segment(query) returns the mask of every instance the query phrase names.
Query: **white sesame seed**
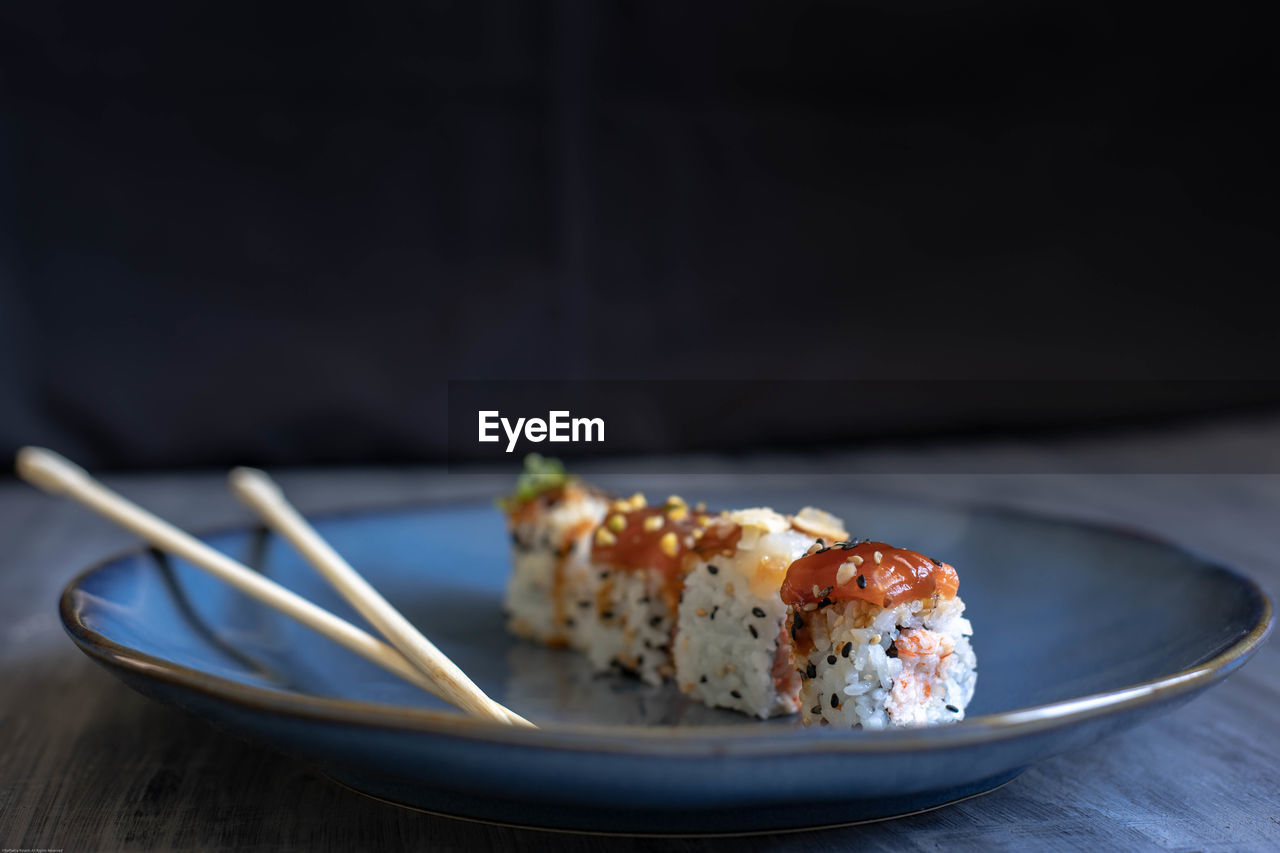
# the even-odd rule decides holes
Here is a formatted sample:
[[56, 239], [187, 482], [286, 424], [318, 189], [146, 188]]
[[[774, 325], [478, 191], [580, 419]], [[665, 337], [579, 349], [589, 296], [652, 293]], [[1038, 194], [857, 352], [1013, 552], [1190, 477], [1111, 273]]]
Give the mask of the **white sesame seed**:
[[851, 557], [854, 566], [861, 566], [864, 561], [862, 557], [857, 555]]
[[837, 571], [836, 578], [837, 585], [842, 585], [846, 584], [854, 578], [857, 570], [856, 566], [851, 563], [843, 563]]
[[875, 563], [878, 565], [881, 564], [883, 556], [881, 552], [875, 551], [873, 555]]

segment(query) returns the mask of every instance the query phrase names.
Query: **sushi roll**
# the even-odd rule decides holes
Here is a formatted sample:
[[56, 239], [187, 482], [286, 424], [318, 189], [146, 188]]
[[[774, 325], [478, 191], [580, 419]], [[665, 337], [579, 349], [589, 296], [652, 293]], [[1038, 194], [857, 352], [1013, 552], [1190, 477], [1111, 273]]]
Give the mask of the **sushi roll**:
[[709, 706], [728, 708], [762, 718], [795, 713], [800, 708], [800, 681], [785, 624], [787, 609], [779, 594], [788, 567], [807, 550], [818, 534], [830, 541], [847, 536], [839, 519], [808, 507], [794, 518], [766, 509], [737, 510], [714, 518], [692, 553], [679, 606], [677, 630], [673, 650], [678, 689]]
[[589, 569], [571, 582], [573, 601], [567, 606], [575, 613], [570, 644], [585, 653], [597, 671], [617, 667], [655, 685], [675, 675], [670, 647], [688, 558], [706, 531], [710, 518], [701, 507], [691, 508], [676, 495], [659, 505], [650, 506], [642, 494], [612, 502], [604, 519], [591, 536]]
[[560, 464], [531, 454], [513, 495], [501, 501], [512, 540], [513, 569], [504, 598], [508, 629], [516, 635], [553, 646], [569, 646], [583, 653], [597, 672], [620, 668], [656, 686], [673, 677], [681, 691], [708, 706], [727, 708], [764, 718], [800, 712], [802, 723], [874, 729], [950, 722], [962, 719], [975, 688], [976, 662], [954, 568], [918, 553], [867, 540], [850, 540], [840, 519], [810, 507], [791, 517], [763, 508], [712, 514], [675, 496], [652, 507], [641, 493], [617, 500], [565, 474]]
[[512, 572], [508, 581], [504, 602], [508, 630], [515, 635], [551, 645], [566, 645], [569, 640], [573, 616], [566, 611], [564, 589], [570, 577], [579, 577], [590, 555], [590, 533], [603, 517], [608, 505], [608, 498], [575, 478], [566, 476], [560, 463], [531, 454], [513, 494], [499, 502], [505, 513], [511, 542]]
[[873, 729], [952, 722], [962, 719], [974, 691], [977, 664], [970, 642], [972, 629], [958, 594], [958, 577], [953, 566], [880, 542], [861, 540], [818, 544], [788, 568], [780, 596], [789, 609], [788, 630], [802, 681], [800, 692], [802, 723]]

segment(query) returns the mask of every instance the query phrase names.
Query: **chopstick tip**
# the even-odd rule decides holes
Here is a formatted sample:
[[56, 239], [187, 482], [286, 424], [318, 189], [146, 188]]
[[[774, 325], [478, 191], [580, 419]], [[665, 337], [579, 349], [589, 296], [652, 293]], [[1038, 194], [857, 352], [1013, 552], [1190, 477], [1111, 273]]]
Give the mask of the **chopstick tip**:
[[238, 497], [245, 500], [249, 500], [254, 497], [269, 497], [274, 498], [282, 496], [282, 491], [267, 473], [259, 469], [245, 466], [240, 466], [231, 470], [228, 475], [228, 484], [233, 493]]
[[24, 446], [17, 452], [15, 460], [15, 470], [18, 476], [32, 485], [54, 494], [64, 492], [70, 482], [81, 479], [88, 479], [88, 474], [84, 469], [54, 451], [39, 446]]

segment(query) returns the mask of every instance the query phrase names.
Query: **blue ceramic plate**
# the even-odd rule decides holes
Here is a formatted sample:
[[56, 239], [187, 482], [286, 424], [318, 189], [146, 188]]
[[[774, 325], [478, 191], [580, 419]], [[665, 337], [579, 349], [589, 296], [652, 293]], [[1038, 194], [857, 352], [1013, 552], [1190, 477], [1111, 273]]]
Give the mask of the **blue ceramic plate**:
[[[88, 570], [67, 587], [60, 606], [65, 627], [83, 650], [142, 693], [193, 711], [225, 729], [311, 762], [327, 775], [359, 791], [403, 805], [460, 817], [525, 826], [628, 833], [734, 833], [824, 826], [907, 814], [992, 790], [1042, 758], [1095, 741], [1187, 700], [1240, 667], [1270, 631], [1271, 606], [1254, 582], [1204, 559], [1131, 534], [1019, 516], [862, 497], [827, 490], [821, 494], [729, 494], [716, 503], [792, 507], [815, 502], [852, 521], [851, 532], [895, 542], [947, 559], [959, 569], [979, 663], [977, 692], [965, 722], [945, 727], [877, 733], [800, 727], [792, 717], [764, 722], [690, 703], [672, 687], [652, 688], [618, 676], [593, 676], [577, 655], [516, 641], [503, 631], [499, 602], [508, 567], [503, 519], [488, 504], [438, 505], [323, 518], [319, 530], [489, 694], [541, 726], [535, 731], [466, 720], [434, 699], [181, 562], [141, 550]], [[208, 536], [208, 542], [359, 625], [361, 619], [282, 541], [255, 529]]]

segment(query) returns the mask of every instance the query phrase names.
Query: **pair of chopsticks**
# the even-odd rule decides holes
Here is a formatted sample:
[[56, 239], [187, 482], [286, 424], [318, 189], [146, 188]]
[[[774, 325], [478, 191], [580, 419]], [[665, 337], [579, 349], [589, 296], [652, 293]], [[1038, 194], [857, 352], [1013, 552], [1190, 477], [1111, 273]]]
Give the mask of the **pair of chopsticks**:
[[106, 487], [80, 467], [56, 453], [39, 447], [24, 447], [17, 454], [16, 471], [24, 480], [51, 494], [68, 497], [138, 535], [154, 547], [183, 558], [244, 593], [477, 718], [503, 723], [533, 727], [528, 721], [486, 696], [467, 676], [349, 565], [289, 503], [278, 486], [264, 472], [249, 468], [234, 468], [229, 477], [230, 490], [271, 528], [291, 542], [343, 597], [391, 643], [386, 643], [218, 551]]

